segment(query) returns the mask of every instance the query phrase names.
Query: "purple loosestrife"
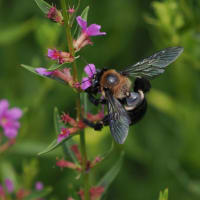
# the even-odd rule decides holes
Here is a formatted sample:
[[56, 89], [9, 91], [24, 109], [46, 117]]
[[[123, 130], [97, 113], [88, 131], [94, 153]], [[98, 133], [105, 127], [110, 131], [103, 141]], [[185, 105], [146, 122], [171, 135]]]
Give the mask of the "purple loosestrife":
[[20, 124], [18, 120], [21, 118], [22, 114], [22, 110], [16, 107], [9, 109], [9, 104], [7, 100], [3, 99], [4, 100], [0, 100], [0, 125], [3, 129], [4, 133], [7, 138], [12, 139], [16, 137], [18, 132], [18, 130], [20, 126]]
[[81, 89], [84, 90], [85, 90], [91, 86], [92, 84], [92, 78], [94, 75], [95, 73], [96, 75], [96, 69], [94, 64], [88, 64], [87, 67], [86, 65], [84, 69], [85, 73], [89, 76], [87, 77], [83, 77], [81, 85]]
[[104, 32], [100, 32], [101, 26], [97, 24], [91, 24], [88, 28], [87, 25], [87, 21], [86, 21], [80, 16], [79, 16], [76, 18], [77, 22], [81, 28], [82, 29], [82, 33], [81, 34], [78, 38], [78, 39], [73, 42], [73, 45], [76, 51], [80, 50], [80, 49], [89, 44], [93, 44], [90, 39], [91, 36], [96, 36], [103, 35], [107, 34]]

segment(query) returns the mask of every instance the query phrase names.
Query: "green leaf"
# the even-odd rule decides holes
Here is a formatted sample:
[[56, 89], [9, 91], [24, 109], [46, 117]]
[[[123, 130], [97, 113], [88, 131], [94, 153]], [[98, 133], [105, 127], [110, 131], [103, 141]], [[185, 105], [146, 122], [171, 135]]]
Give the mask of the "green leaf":
[[104, 187], [104, 194], [103, 192], [102, 198], [103, 196], [104, 195], [111, 184], [117, 176], [121, 168], [123, 160], [124, 152], [122, 151], [120, 155], [119, 159], [114, 165], [103, 177], [99, 182], [97, 185], [97, 186], [101, 186]]
[[31, 194], [24, 198], [24, 200], [33, 200], [47, 196], [52, 190], [52, 189], [53, 188], [49, 187], [47, 188], [46, 188], [40, 191], [35, 191], [31, 193]]
[[163, 191], [164, 192], [160, 191], [159, 200], [168, 200], [168, 189], [167, 188]]
[[[87, 6], [83, 11], [80, 16], [85, 20], [87, 21], [89, 9], [89, 6]], [[76, 33], [78, 33], [77, 36], [77, 38], [80, 36], [82, 28], [81, 30], [81, 27], [77, 24], [75, 28], [73, 36], [74, 35], [75, 37]]]
[[34, 67], [22, 64], [21, 63], [21, 67], [22, 67], [31, 72], [37, 75], [38, 76], [46, 78], [55, 80], [61, 83], [66, 85], [66, 84], [63, 80], [53, 76], [46, 76], [38, 74], [35, 70], [37, 68], [34, 68]]
[[45, 15], [46, 14], [50, 11], [49, 10], [52, 6], [45, 1], [43, 0], [35, 0], [35, 1], [38, 6], [42, 11]]
[[59, 112], [58, 111], [57, 107], [55, 107], [54, 110], [54, 126], [56, 134], [57, 135], [59, 135], [62, 127], [64, 127], [64, 123], [62, 123]]
[[57, 69], [60, 69], [61, 67], [61, 69], [65, 67], [66, 67], [67, 64], [70, 64], [68, 63], [65, 63], [61, 64], [54, 64], [47, 69], [49, 71], [53, 71]]
[[78, 135], [78, 133], [74, 133], [76, 134], [71, 135], [68, 137], [64, 139], [60, 142], [57, 141], [57, 139], [54, 139], [52, 142], [46, 149], [39, 153], [37, 154], [40, 155], [45, 154], [52, 151], [53, 150], [61, 146], [62, 144], [70, 139], [76, 135]]

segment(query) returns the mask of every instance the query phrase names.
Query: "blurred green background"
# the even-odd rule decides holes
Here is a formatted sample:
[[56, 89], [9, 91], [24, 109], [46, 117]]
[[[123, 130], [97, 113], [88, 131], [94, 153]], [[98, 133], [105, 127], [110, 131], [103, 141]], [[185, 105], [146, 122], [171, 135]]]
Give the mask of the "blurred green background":
[[[158, 199], [158, 193], [165, 188], [169, 188], [169, 200], [200, 200], [200, 194], [200, 74], [200, 0], [164, 0], [160, 1], [144, 0], [101, 0], [81, 1], [81, 9], [90, 4], [88, 23], [102, 24], [102, 31], [108, 32], [106, 36], [93, 38], [94, 45], [83, 49], [79, 54], [89, 63], [93, 63], [99, 68], [105, 67], [120, 69], [135, 63], [145, 57], [149, 56], [158, 50], [171, 46], [184, 46], [184, 52], [175, 63], [171, 64], [163, 75], [152, 81], [152, 89], [148, 96], [149, 108], [144, 119], [139, 123], [130, 129], [129, 135], [124, 145], [125, 157], [121, 171], [112, 185], [107, 195], [107, 199], [125, 200], [153, 200]], [[47, 49], [55, 47], [66, 51], [66, 43], [65, 34], [62, 27], [46, 19], [33, 0], [16, 0], [10, 1], [0, 0], [0, 58], [1, 62], [0, 71], [0, 99], [5, 98], [9, 100], [12, 106], [16, 106], [27, 109], [21, 121], [21, 126], [16, 145], [0, 157], [0, 180], [7, 176], [12, 177], [15, 181], [16, 188], [23, 184], [28, 188], [35, 180], [42, 180], [46, 186], [53, 186], [53, 191], [48, 199], [66, 199], [71, 193], [73, 183], [78, 184], [75, 178], [76, 174], [70, 170], [61, 170], [55, 166], [56, 157], [64, 157], [61, 148], [48, 154], [38, 157], [37, 153], [44, 149], [55, 137], [53, 122], [53, 109], [56, 105], [59, 110], [67, 112], [75, 117], [75, 100], [76, 96], [71, 89], [54, 81], [40, 78], [21, 68], [21, 63], [38, 67], [49, 67], [51, 63], [46, 57]], [[112, 139], [107, 128], [101, 134], [88, 129], [87, 140], [87, 147], [90, 158], [108, 149]], [[93, 172], [91, 181], [95, 183], [112, 165], [118, 155], [113, 155]], [[85, 64], [81, 59], [78, 61], [80, 78]], [[55, 3], [59, 8], [59, 1], [48, 1]]]

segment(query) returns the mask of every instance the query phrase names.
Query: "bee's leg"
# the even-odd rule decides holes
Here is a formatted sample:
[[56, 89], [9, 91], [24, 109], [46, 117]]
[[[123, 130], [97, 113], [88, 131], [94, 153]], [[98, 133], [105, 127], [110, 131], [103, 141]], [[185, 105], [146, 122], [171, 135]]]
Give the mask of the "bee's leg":
[[110, 124], [109, 123], [108, 115], [107, 115], [100, 121], [95, 123], [90, 121], [87, 119], [83, 119], [83, 122], [88, 126], [92, 128], [94, 128], [94, 130], [100, 130], [104, 127], [102, 126], [106, 126]]
[[131, 124], [129, 125], [132, 125], [136, 123], [141, 120], [144, 116], [146, 112], [147, 108], [147, 102], [145, 98], [144, 98], [143, 102], [133, 110], [129, 111], [128, 112], [129, 116], [131, 120]]
[[99, 104], [106, 104], [106, 100], [104, 99], [100, 99], [96, 98], [91, 94], [89, 92], [88, 97], [89, 99], [91, 103], [92, 103], [97, 106]]
[[150, 80], [148, 80], [144, 78], [136, 78], [134, 84], [134, 92], [139, 92], [137, 91], [141, 90], [145, 93], [149, 91], [151, 89], [151, 85], [149, 81]]

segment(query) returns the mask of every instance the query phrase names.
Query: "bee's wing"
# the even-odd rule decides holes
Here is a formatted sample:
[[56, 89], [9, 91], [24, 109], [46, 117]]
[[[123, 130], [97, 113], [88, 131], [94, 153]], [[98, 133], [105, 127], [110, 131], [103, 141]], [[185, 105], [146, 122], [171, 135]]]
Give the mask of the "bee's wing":
[[106, 91], [106, 96], [108, 104], [109, 123], [110, 128], [112, 136], [113, 136], [115, 141], [120, 144], [123, 144], [128, 134], [129, 126], [130, 122], [131, 122], [128, 114], [120, 102], [108, 91]]
[[165, 71], [165, 67], [174, 62], [183, 51], [183, 47], [169, 47], [158, 52], [147, 58], [146, 58], [132, 66], [129, 67], [121, 71], [121, 73], [128, 76], [141, 77], [147, 78], [150, 79], [155, 77], [161, 74]]

